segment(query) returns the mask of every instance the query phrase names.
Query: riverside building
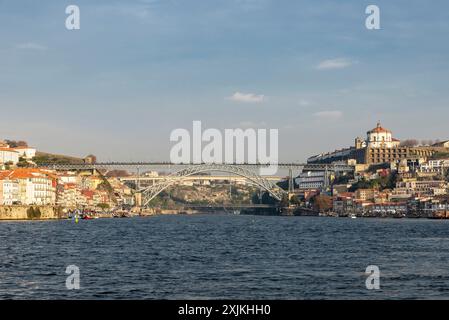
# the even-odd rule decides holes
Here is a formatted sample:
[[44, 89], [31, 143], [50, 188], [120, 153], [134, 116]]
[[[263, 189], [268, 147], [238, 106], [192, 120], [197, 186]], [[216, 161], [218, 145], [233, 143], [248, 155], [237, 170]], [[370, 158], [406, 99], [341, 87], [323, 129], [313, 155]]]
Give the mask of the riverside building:
[[368, 164], [366, 165], [389, 163], [399, 163], [401, 160], [414, 161], [418, 162], [423, 159], [426, 159], [438, 152], [448, 152], [449, 150], [444, 143], [431, 146], [421, 146], [415, 147], [401, 146], [400, 140], [394, 138], [391, 130], [384, 128], [379, 121], [376, 127], [368, 131], [365, 139], [356, 137], [354, 146], [344, 149], [311, 157], [306, 161], [309, 163], [331, 163], [342, 160], [347, 161], [354, 158], [358, 164]]

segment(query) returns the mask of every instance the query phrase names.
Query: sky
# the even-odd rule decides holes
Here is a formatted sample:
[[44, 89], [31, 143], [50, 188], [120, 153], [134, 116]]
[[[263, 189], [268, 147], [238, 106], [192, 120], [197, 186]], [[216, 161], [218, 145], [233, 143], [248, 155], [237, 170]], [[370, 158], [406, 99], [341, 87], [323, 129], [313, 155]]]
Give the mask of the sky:
[[[363, 136], [380, 120], [398, 139], [449, 139], [449, 2], [442, 0], [427, 2], [416, 0], [321, 0], [311, 1], [289, 0], [74, 0], [68, 1], [0, 0], [0, 138], [25, 140], [41, 151], [80, 156], [93, 153], [102, 161], [168, 161], [171, 147], [170, 134], [176, 128], [192, 129], [192, 121], [200, 119], [204, 128], [262, 128], [279, 130], [279, 161], [304, 161], [309, 156], [353, 145], [355, 136]], [[380, 8], [380, 30], [369, 30], [365, 27], [366, 7], [372, 3]], [[67, 5], [77, 5], [80, 9], [80, 30], [66, 30]]]

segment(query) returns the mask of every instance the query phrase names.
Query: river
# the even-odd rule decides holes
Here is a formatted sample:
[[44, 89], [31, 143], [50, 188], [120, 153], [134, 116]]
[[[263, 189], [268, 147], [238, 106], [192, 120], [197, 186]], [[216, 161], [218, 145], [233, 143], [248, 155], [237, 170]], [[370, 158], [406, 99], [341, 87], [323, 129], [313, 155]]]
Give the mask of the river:
[[[77, 224], [71, 220], [50, 221], [0, 222], [0, 299], [336, 299], [404, 299], [449, 298], [449, 221], [400, 219], [362, 219], [307, 217], [217, 215], [172, 215], [143, 218], [83, 220]], [[368, 265], [377, 265], [380, 270], [380, 290], [367, 290], [365, 270]], [[80, 290], [66, 290], [66, 268], [71, 264], [80, 269]]]

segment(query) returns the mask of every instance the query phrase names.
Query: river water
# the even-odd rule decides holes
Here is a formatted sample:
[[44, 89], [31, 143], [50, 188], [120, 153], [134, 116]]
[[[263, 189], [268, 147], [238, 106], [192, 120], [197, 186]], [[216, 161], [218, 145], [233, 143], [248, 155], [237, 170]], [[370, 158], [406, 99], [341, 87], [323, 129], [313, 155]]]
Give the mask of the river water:
[[[146, 218], [114, 219], [100, 219], [80, 222], [76, 224], [72, 221], [0, 222], [0, 299], [222, 299], [414, 299], [449, 299], [449, 221], [423, 220], [366, 219], [219, 215], [197, 215], [193, 216], [158, 216]], [[367, 290], [365, 270], [368, 265], [377, 265], [380, 270], [380, 290]], [[74, 264], [80, 269], [80, 290], [66, 290], [66, 268]]]

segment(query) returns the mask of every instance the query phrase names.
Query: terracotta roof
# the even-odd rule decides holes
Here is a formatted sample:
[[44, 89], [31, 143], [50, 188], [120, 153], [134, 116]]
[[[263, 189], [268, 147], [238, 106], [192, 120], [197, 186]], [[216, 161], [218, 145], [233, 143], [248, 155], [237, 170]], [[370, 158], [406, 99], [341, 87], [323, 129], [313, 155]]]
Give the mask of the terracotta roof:
[[4, 148], [0, 147], [0, 151], [4, 151], [8, 152], [19, 153], [13, 149], [9, 148]]
[[0, 180], [4, 180], [4, 179], [8, 178], [12, 171], [0, 171]]
[[51, 175], [46, 172], [39, 169], [31, 168], [21, 168], [13, 170], [9, 176], [12, 179], [23, 179], [35, 177], [34, 173], [35, 174], [41, 174], [45, 176], [47, 178], [51, 178]]
[[345, 198], [352, 198], [354, 194], [355, 193], [347, 192], [342, 192], [344, 193], [340, 193], [336, 196], [338, 197]]
[[386, 132], [387, 133], [391, 133], [391, 131], [382, 127], [380, 123], [381, 122], [378, 122], [376, 128], [375, 128], [367, 132], [370, 133], [382, 133]]
[[86, 190], [83, 190], [81, 191], [82, 195], [83, 195], [88, 198], [92, 199], [94, 195], [94, 191], [88, 190], [84, 189]]

